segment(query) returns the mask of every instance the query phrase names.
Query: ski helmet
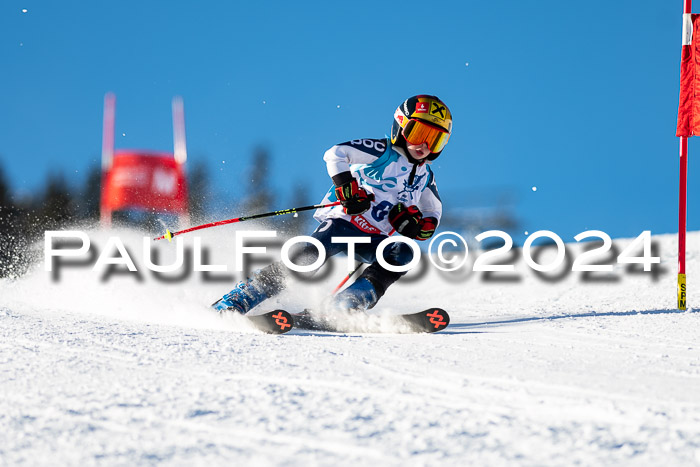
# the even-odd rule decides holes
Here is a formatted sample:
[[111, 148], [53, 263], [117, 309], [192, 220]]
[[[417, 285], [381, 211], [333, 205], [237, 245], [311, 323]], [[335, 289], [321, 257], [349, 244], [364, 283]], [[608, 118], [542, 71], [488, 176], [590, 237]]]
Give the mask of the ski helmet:
[[393, 145], [397, 145], [406, 149], [407, 143], [416, 144], [427, 143], [431, 153], [426, 159], [433, 161], [437, 158], [448, 141], [452, 127], [452, 118], [450, 110], [438, 97], [430, 95], [417, 95], [407, 99], [395, 110], [391, 134], [391, 141]]

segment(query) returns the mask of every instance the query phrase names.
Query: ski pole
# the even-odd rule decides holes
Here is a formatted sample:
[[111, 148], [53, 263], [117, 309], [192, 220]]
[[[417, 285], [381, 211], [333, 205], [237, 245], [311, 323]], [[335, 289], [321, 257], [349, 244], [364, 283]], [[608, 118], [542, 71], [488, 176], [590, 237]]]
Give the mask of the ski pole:
[[361, 268], [364, 263], [360, 262], [359, 263], [356, 268], [345, 277], [336, 287], [333, 291], [331, 295], [335, 295], [352, 276]]
[[248, 216], [246, 216], [199, 225], [175, 232], [171, 232], [166, 229], [166, 234], [162, 236], [152, 239], [156, 241], [164, 239], [171, 241], [173, 237], [186, 233], [207, 228], [262, 218], [295, 213], [303, 211], [328, 207], [335, 206], [341, 204], [340, 201], [330, 203], [293, 208]]

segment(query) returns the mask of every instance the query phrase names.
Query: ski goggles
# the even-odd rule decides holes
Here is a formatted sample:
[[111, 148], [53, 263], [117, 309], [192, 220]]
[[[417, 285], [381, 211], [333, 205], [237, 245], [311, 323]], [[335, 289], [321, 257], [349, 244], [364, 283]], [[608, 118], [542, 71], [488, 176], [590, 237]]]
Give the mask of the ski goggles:
[[437, 153], [441, 151], [447, 143], [450, 135], [449, 132], [443, 129], [429, 124], [423, 121], [411, 118], [403, 129], [403, 135], [407, 142], [412, 145], [420, 145], [426, 142], [429, 149], [432, 153]]

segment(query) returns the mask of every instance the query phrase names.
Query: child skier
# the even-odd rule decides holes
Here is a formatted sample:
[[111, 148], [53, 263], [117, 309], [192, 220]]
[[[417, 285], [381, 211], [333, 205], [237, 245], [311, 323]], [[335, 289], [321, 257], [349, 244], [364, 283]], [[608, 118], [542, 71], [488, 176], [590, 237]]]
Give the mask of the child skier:
[[[442, 207], [433, 173], [429, 166], [441, 153], [450, 136], [452, 125], [452, 116], [446, 105], [435, 96], [417, 95], [406, 100], [395, 110], [390, 139], [369, 139], [355, 140], [333, 146], [323, 156], [334, 185], [323, 200], [323, 204], [340, 201], [341, 205], [319, 209], [314, 216], [321, 223], [311, 236], [320, 241], [325, 248], [327, 258], [345, 250], [344, 244], [331, 242], [332, 237], [369, 237], [370, 243], [355, 243], [355, 258], [370, 265], [353, 284], [332, 298], [330, 308], [352, 311], [363, 311], [373, 307], [384, 294], [389, 286], [405, 274], [384, 269], [376, 260], [376, 246], [394, 232], [412, 239], [425, 240], [432, 236], [440, 220]], [[235, 311], [243, 314], [284, 289], [289, 271], [280, 263], [274, 263], [241, 282], [212, 306], [219, 311]], [[389, 265], [404, 266], [412, 260], [413, 252], [408, 244], [395, 242], [384, 250], [384, 258]], [[318, 250], [312, 245], [306, 245], [296, 263], [311, 264], [318, 258]]]

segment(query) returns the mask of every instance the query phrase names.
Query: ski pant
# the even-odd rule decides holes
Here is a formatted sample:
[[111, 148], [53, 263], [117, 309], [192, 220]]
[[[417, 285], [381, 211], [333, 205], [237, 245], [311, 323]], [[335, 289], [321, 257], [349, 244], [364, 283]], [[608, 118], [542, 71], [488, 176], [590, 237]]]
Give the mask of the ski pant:
[[[381, 234], [369, 234], [360, 230], [351, 223], [342, 219], [327, 219], [310, 235], [320, 242], [325, 249], [327, 259], [339, 253], [347, 251], [347, 243], [332, 243], [332, 237], [370, 237], [370, 243], [361, 243], [355, 244], [355, 259], [361, 262], [371, 264], [363, 272], [359, 278], [366, 278], [374, 287], [379, 298], [385, 293], [388, 287], [406, 273], [404, 272], [392, 272], [382, 267], [376, 260], [377, 246], [388, 236]], [[286, 286], [286, 280], [291, 272], [280, 261], [264, 268], [254, 275], [254, 283], [269, 297], [281, 292]], [[413, 252], [410, 246], [404, 243], [394, 242], [383, 250], [383, 259], [392, 266], [403, 266], [409, 263], [413, 257]], [[313, 264], [319, 257], [318, 249], [313, 244], [307, 243], [292, 255], [293, 263], [301, 266]]]

